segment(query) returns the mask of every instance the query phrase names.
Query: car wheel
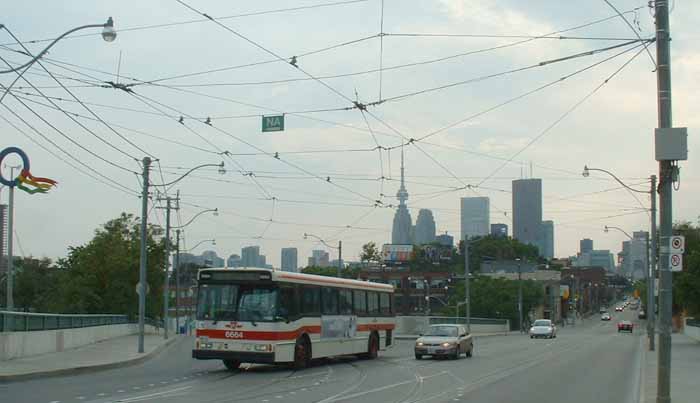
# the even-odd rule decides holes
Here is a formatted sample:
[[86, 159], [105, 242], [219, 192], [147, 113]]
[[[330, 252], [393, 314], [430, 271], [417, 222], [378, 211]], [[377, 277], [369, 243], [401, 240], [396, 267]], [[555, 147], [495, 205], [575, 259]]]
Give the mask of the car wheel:
[[241, 363], [239, 362], [241, 361], [233, 360], [223, 360], [223, 363], [226, 368], [230, 371], [234, 371], [238, 369]]
[[474, 349], [473, 344], [472, 346], [466, 353], [466, 357], [471, 358], [473, 355], [473, 347]]
[[534, 336], [532, 335], [529, 337], [532, 339], [534, 339]]
[[415, 358], [416, 360], [420, 360], [422, 359], [422, 355], [417, 353], [415, 353]]

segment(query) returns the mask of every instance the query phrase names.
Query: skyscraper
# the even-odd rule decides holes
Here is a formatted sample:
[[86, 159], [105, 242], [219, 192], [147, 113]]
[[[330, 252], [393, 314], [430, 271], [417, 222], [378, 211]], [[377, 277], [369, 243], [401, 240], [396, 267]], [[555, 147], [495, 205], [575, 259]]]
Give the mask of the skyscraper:
[[242, 263], [241, 257], [237, 254], [231, 254], [227, 260], [227, 267], [232, 268], [241, 267]]
[[542, 222], [542, 183], [541, 179], [520, 179], [512, 181], [512, 203], [513, 225], [513, 237], [523, 243], [540, 246], [542, 238], [541, 232]]
[[582, 254], [587, 252], [591, 252], [593, 249], [593, 240], [586, 238], [581, 240], [580, 241], [580, 248], [579, 253]]
[[297, 248], [289, 247], [291, 248], [281, 248], [281, 267], [282, 271], [296, 272], [298, 266], [297, 262], [298, 252]]
[[465, 236], [471, 238], [477, 236], [484, 236], [489, 235], [490, 231], [489, 206], [489, 197], [466, 197], [461, 199], [461, 239], [465, 239]]
[[415, 228], [415, 234], [414, 242], [419, 245], [434, 242], [436, 238], [436, 225], [431, 210], [425, 209], [420, 209], [417, 218]]
[[406, 200], [408, 199], [408, 193], [405, 187], [404, 172], [404, 161], [403, 146], [401, 149], [401, 182], [399, 191], [397, 193], [397, 199], [399, 200], [399, 204], [393, 220], [392, 233], [392, 244], [413, 244], [411, 237], [412, 223], [411, 217], [406, 204]]
[[243, 267], [258, 267], [259, 262], [260, 250], [260, 246], [248, 246], [243, 248], [242, 247], [241, 256], [241, 262]]
[[454, 246], [454, 237], [446, 233], [437, 236], [436, 239], [442, 246], [447, 246], [451, 247]]
[[547, 259], [554, 259], [554, 224], [552, 220], [542, 221], [542, 240], [540, 250], [540, 255]]
[[310, 263], [313, 262], [312, 266], [325, 267], [329, 267], [329, 253], [323, 250], [312, 250], [312, 256], [309, 260]]
[[495, 223], [497, 224], [492, 224], [490, 225], [491, 231], [491, 236], [498, 238], [507, 238], [508, 236], [508, 226], [507, 224], [499, 223]]

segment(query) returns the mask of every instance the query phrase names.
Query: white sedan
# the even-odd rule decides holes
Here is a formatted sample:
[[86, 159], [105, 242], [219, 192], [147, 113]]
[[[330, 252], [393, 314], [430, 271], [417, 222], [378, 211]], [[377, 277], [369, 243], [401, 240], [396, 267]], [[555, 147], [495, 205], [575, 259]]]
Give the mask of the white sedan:
[[545, 319], [539, 319], [534, 321], [533, 326], [531, 327], [529, 332], [530, 338], [556, 338], [556, 327], [551, 320]]

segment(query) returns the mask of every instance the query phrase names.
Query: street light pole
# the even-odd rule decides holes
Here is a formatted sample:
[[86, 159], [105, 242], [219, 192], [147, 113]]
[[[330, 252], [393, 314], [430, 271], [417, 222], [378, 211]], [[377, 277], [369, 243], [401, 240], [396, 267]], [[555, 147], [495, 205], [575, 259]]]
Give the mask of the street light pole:
[[470, 313], [470, 277], [469, 254], [469, 247], [468, 236], [465, 236], [464, 247], [465, 245], [465, 254], [464, 252], [465, 266], [464, 268], [465, 272], [465, 312], [466, 320], [467, 332], [470, 333], [470, 324], [471, 320]]
[[519, 323], [519, 327], [521, 334], [524, 330], [523, 325], [523, 314], [522, 291], [522, 287], [521, 264], [521, 259], [517, 257], [518, 277], [518, 309]]
[[[660, 333], [659, 337], [657, 403], [667, 403], [671, 402], [670, 391], [671, 359], [672, 295], [672, 275], [669, 265], [669, 250], [662, 250], [660, 255], [659, 316]], [[672, 108], [671, 75], [669, 5], [669, 0], [657, 0], [654, 2], [656, 22], [658, 124], [659, 129], [672, 128]], [[663, 160], [659, 162], [660, 225], [660, 236], [664, 239], [668, 239], [672, 234], [673, 217], [672, 210], [673, 161]]]
[[340, 239], [338, 242], [338, 268], [337, 277], [340, 279], [343, 266], [342, 259], [342, 242]]
[[151, 161], [150, 157], [144, 157], [142, 162], [143, 164], [143, 178], [141, 224], [140, 232], [141, 236], [140, 243], [140, 264], [138, 289], [139, 291], [139, 311], [138, 324], [139, 328], [138, 347], [138, 353], [144, 353], [144, 334], [145, 310], [147, 286], [146, 287], [147, 246], [146, 242], [147, 232], [148, 204], [149, 172]]
[[170, 221], [171, 201], [171, 197], [166, 197], [166, 225], [165, 248], [164, 275], [163, 298], [164, 298], [163, 309], [164, 339], [168, 339], [168, 330], [169, 288], [169, 268], [170, 246]]
[[[15, 186], [9, 186], [8, 213], [8, 217], [7, 252], [7, 263], [6, 286], [6, 308], [9, 312], [14, 309], [13, 291], [14, 285], [13, 247], [14, 215], [14, 190]], [[16, 169], [20, 169], [22, 166], [8, 166], [11, 171], [10, 178], [15, 178], [14, 173]]]
[[176, 326], [175, 333], [179, 335], [179, 268], [180, 248], [179, 250], [181, 229], [176, 229], [176, 250], [173, 273], [176, 281], [175, 296], [176, 320]]
[[651, 190], [650, 188], [651, 202], [651, 251], [648, 261], [649, 265], [648, 283], [649, 295], [647, 304], [648, 330], [649, 350], [654, 352], [655, 348], [656, 317], [655, 310], [656, 312], [655, 290], [656, 272], [657, 258], [658, 254], [657, 247], [657, 239], [656, 216], [657, 212], [656, 201], [656, 175], [651, 175]]

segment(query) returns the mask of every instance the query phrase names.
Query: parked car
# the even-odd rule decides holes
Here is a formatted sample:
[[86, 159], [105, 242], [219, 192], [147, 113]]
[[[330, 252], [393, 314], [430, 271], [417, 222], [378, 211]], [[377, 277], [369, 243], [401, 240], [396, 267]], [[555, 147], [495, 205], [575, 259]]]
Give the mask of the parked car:
[[609, 321], [611, 320], [611, 316], [610, 314], [606, 312], [601, 315], [601, 320], [604, 321]]
[[417, 339], [414, 349], [416, 359], [420, 360], [424, 355], [437, 356], [443, 356], [457, 359], [463, 353], [468, 357], [472, 357], [474, 348], [472, 336], [468, 334], [465, 327], [461, 325], [443, 324], [430, 326], [427, 332]]
[[623, 331], [627, 331], [631, 333], [633, 332], [633, 325], [631, 321], [623, 320], [618, 323], [618, 333]]
[[619, 306], [615, 308], [616, 313], [617, 312], [621, 312], [623, 311], [623, 307]]
[[641, 319], [646, 319], [646, 312], [642, 309], [640, 309], [638, 313], [638, 318]]
[[557, 330], [555, 325], [553, 324], [551, 320], [545, 319], [539, 319], [534, 321], [533, 325], [530, 329], [529, 334], [531, 339], [534, 338], [556, 338], [556, 334]]

